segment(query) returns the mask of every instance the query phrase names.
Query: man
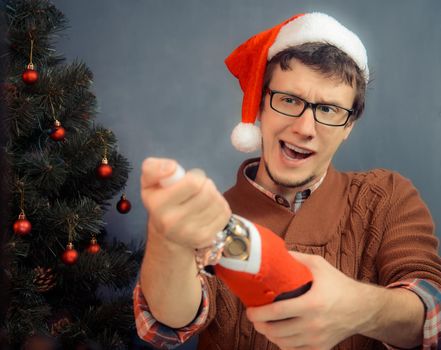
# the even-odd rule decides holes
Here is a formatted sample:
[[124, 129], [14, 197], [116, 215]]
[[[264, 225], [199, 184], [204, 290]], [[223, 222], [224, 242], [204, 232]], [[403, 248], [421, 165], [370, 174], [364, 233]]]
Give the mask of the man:
[[[232, 134], [233, 144], [242, 151], [254, 150], [262, 140], [260, 159], [246, 160], [239, 170], [237, 184], [221, 196], [212, 181], [199, 171], [189, 171], [182, 180], [164, 189], [157, 183], [173, 173], [177, 163], [164, 159], [148, 159], [142, 164], [141, 195], [149, 215], [147, 248], [134, 298], [138, 335], [158, 347], [172, 348], [195, 334], [200, 334], [199, 349], [330, 349], [338, 345], [337, 349], [434, 348], [438, 347], [441, 262], [437, 254], [437, 241], [429, 212], [410, 182], [395, 173], [379, 170], [362, 173], [341, 173], [332, 168], [331, 161], [340, 144], [348, 138], [364, 107], [365, 88], [369, 75], [365, 49], [358, 37], [331, 17], [318, 12], [294, 17], [252, 38], [235, 50], [226, 60], [228, 68], [237, 77], [244, 92], [242, 121]], [[294, 258], [308, 266], [313, 276], [312, 288], [302, 296], [246, 309], [218, 278], [198, 275], [194, 249], [213, 249], [212, 242], [217, 232], [223, 229], [232, 213], [266, 227], [284, 239]], [[256, 119], [260, 121], [260, 129], [253, 125]]]

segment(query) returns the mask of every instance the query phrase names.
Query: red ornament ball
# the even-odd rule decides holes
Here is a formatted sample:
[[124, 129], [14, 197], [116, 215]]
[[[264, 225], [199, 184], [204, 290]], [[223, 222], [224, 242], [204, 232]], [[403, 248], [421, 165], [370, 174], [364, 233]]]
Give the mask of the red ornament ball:
[[107, 164], [101, 164], [96, 170], [97, 177], [100, 179], [107, 179], [111, 177], [112, 175], [113, 170], [111, 166]]
[[27, 220], [24, 214], [20, 214], [18, 219], [14, 222], [13, 226], [13, 230], [15, 234], [22, 236], [28, 235], [31, 232], [32, 226], [29, 220]]
[[51, 129], [50, 137], [52, 140], [57, 141], [62, 141], [65, 139], [66, 131], [59, 121], [56, 121], [52, 130]]
[[78, 260], [79, 255], [77, 250], [75, 250], [73, 244], [71, 243], [69, 243], [66, 248], [61, 257], [62, 261], [67, 265], [71, 265], [75, 264]]
[[116, 206], [119, 213], [120, 212], [121, 214], [125, 214], [129, 212], [131, 208], [131, 204], [129, 200], [128, 201], [124, 195], [122, 195]]
[[28, 85], [32, 85], [36, 83], [38, 80], [38, 72], [29, 66], [28, 67], [24, 72], [23, 71], [22, 78], [23, 82]]
[[87, 248], [86, 249], [88, 253], [95, 254], [99, 252], [101, 248], [100, 249], [100, 245], [97, 242], [96, 238], [92, 238], [91, 241], [91, 242]]

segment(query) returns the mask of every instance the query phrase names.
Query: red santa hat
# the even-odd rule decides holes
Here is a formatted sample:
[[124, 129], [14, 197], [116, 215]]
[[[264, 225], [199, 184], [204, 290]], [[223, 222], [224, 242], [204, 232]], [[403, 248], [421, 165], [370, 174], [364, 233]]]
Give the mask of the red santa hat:
[[255, 151], [260, 147], [261, 137], [260, 129], [254, 124], [259, 110], [263, 85], [263, 80], [267, 62], [278, 53], [290, 47], [309, 42], [320, 42], [332, 44], [350, 56], [363, 72], [368, 82], [369, 76], [366, 51], [360, 39], [353, 33], [333, 18], [323, 13], [309, 13], [296, 15], [270, 29], [255, 35], [237, 48], [226, 58], [225, 62], [229, 70], [239, 81], [242, 90], [244, 94], [242, 106], [242, 120], [234, 129], [231, 135], [231, 141], [235, 148], [246, 153]]

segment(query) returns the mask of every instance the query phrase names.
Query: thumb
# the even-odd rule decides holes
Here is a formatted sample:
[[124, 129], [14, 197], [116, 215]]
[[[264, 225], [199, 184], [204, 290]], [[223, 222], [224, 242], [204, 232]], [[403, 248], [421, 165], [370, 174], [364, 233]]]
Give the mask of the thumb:
[[173, 174], [176, 169], [177, 165], [176, 161], [172, 159], [160, 158], [154, 158], [150, 157], [145, 159], [142, 164], [141, 171], [141, 189], [146, 189], [153, 186], [156, 186], [160, 180], [169, 176]]
[[289, 251], [290, 255], [295, 259], [301, 263], [309, 267], [310, 267], [315, 264], [314, 263], [314, 262], [317, 257], [315, 255], [302, 253], [294, 251]]

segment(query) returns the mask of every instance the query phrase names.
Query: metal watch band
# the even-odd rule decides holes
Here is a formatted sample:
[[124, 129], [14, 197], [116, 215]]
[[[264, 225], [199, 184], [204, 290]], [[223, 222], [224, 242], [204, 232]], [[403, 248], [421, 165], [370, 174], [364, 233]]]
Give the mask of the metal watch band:
[[243, 260], [248, 260], [250, 249], [250, 242], [248, 228], [239, 220], [233, 216], [231, 216], [228, 223], [223, 230], [217, 233], [216, 237], [211, 246], [204, 248], [195, 250], [195, 258], [198, 271], [198, 274], [203, 274], [207, 275], [207, 272], [204, 270], [205, 266], [213, 265], [217, 264], [219, 260], [222, 256], [228, 258]]
[[230, 219], [228, 224], [224, 231], [226, 231], [226, 236], [222, 254], [224, 257], [241, 260], [246, 260], [249, 258], [250, 250], [250, 242], [248, 228], [239, 220], [232, 216]]

